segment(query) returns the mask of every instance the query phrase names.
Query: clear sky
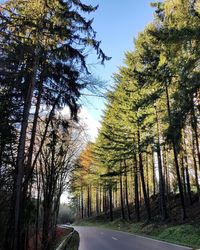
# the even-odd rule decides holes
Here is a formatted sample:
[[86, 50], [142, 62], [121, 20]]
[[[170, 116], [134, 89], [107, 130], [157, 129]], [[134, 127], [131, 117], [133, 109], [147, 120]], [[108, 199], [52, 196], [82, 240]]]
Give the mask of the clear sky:
[[[90, 18], [94, 17], [93, 25], [94, 29], [97, 33], [97, 39], [102, 41], [101, 47], [106, 54], [112, 58], [111, 60], [105, 63], [105, 67], [95, 63], [95, 58], [93, 55], [89, 57], [89, 63], [91, 63], [90, 69], [95, 76], [107, 82], [107, 86], [112, 84], [112, 75], [117, 72], [119, 66], [123, 65], [124, 54], [126, 51], [133, 50], [134, 46], [133, 42], [139, 32], [143, 31], [144, 27], [153, 20], [153, 15], [154, 9], [150, 6], [151, 0], [83, 0], [84, 3], [94, 5], [100, 5], [96, 12], [89, 15]], [[84, 104], [87, 109], [90, 117], [90, 122], [93, 118], [96, 124], [96, 122], [101, 120], [102, 111], [104, 108], [104, 102], [99, 98], [89, 98], [89, 102]]]

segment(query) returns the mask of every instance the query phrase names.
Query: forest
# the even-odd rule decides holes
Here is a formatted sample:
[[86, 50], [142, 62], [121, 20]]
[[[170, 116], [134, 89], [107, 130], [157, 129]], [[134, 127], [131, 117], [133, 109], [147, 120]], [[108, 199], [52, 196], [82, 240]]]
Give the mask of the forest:
[[[94, 92], [99, 87], [89, 72], [86, 60], [88, 50], [96, 51], [96, 59], [102, 63], [109, 59], [100, 48], [100, 41], [96, 40], [96, 33], [92, 26], [92, 20], [85, 17], [95, 11], [97, 7], [83, 4], [80, 0], [59, 1], [37, 0], [30, 1], [22, 0], [10, 0], [1, 3], [0, 8], [0, 240], [0, 249], [11, 249], [15, 250], [32, 249], [50, 249], [51, 244], [55, 237], [57, 221], [61, 195], [67, 184], [67, 178], [74, 165], [75, 160], [84, 142], [84, 127], [77, 122], [81, 91], [85, 90]], [[65, 106], [69, 108], [68, 116], [63, 116], [61, 111]]]
[[[143, 221], [152, 221], [166, 223], [173, 220], [181, 223], [194, 219], [199, 226], [200, 178], [200, 118], [200, 0], [168, 0], [152, 3], [151, 7], [155, 9], [154, 20], [145, 27], [135, 40], [133, 50], [125, 52], [124, 63], [113, 76], [114, 86], [105, 86], [89, 72], [87, 57], [93, 50], [98, 62], [103, 64], [112, 59], [101, 48], [101, 43], [96, 37], [96, 32], [93, 28], [93, 19], [87, 18], [99, 7], [85, 4], [78, 0], [8, 0], [0, 4], [0, 224], [0, 249], [13, 250], [49, 250], [56, 237], [61, 194], [67, 189], [70, 196], [70, 206], [74, 212], [73, 217], [80, 221], [86, 218], [97, 218], [102, 215], [105, 221], [113, 221], [117, 215], [124, 221], [134, 222]], [[85, 92], [98, 96], [101, 91], [106, 88], [106, 105], [97, 138], [94, 142], [87, 141], [85, 134], [86, 127], [80, 122], [79, 113], [82, 105], [81, 98]], [[68, 107], [68, 115], [63, 115], [62, 109]]]
[[199, 41], [200, 1], [166, 0], [167, 1], [151, 4], [155, 11], [155, 18], [138, 36], [134, 43], [134, 50], [125, 52], [124, 65], [120, 67], [113, 77], [115, 85], [107, 94], [107, 102], [98, 136], [94, 143], [89, 143], [78, 159], [71, 178], [71, 193], [77, 208], [77, 218], [82, 219], [104, 213], [106, 220], [112, 221], [117, 218], [117, 210], [121, 215], [121, 219], [131, 221], [152, 220], [166, 222], [173, 220], [182, 222], [195, 217], [199, 224], [199, 209], [193, 214], [193, 208], [199, 206], [200, 192], [199, 184], [200, 180], [199, 118], [200, 110], [200, 100]]

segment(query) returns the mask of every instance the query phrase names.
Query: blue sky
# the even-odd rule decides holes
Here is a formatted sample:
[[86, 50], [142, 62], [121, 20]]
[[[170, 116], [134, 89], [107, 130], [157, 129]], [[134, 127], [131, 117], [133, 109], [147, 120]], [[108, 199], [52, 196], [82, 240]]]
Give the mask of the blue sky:
[[[83, 2], [88, 4], [95, 5], [99, 5], [98, 10], [94, 13], [90, 14], [89, 17], [94, 17], [93, 27], [97, 34], [97, 39], [102, 41], [101, 47], [106, 54], [112, 58], [111, 60], [105, 63], [105, 66], [100, 66], [102, 65], [96, 63], [94, 55], [90, 55], [89, 60], [89, 64], [91, 64], [90, 71], [97, 77], [107, 82], [107, 85], [111, 85], [113, 81], [112, 82], [112, 77], [113, 73], [117, 72], [119, 66], [123, 64], [124, 54], [126, 51], [133, 50], [134, 46], [133, 41], [137, 36], [138, 32], [143, 31], [144, 27], [153, 20], [153, 14], [154, 10], [149, 4], [153, 1], [147, 0], [84, 0]], [[102, 111], [104, 108], [104, 101], [100, 98], [89, 98], [88, 102], [84, 102], [84, 104], [92, 118], [97, 121], [101, 121]]]

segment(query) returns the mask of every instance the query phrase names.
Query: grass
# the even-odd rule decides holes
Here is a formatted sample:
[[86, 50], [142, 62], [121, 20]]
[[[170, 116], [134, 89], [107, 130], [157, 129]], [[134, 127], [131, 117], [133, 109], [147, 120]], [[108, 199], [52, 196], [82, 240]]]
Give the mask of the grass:
[[187, 246], [195, 248], [200, 248], [200, 228], [198, 225], [186, 223], [184, 224], [175, 225], [168, 223], [167, 224], [155, 222], [135, 222], [130, 223], [126, 221], [122, 221], [121, 219], [116, 219], [112, 222], [108, 222], [101, 220], [97, 220], [94, 218], [90, 218], [81, 221], [76, 224], [84, 226], [93, 226], [106, 228], [118, 230], [122, 231], [136, 234], [150, 237], [156, 239], [165, 241], [173, 243]]
[[[111, 223], [109, 220], [109, 214], [100, 213], [100, 215], [91, 217], [77, 222], [77, 225], [89, 226], [93, 226], [107, 228], [145, 236], [156, 239], [164, 241], [187, 246], [192, 247], [195, 249], [200, 249], [200, 215], [199, 211], [200, 207], [200, 203], [198, 200], [198, 194], [193, 193], [192, 197], [193, 201], [192, 205], [187, 204], [186, 208], [187, 214], [187, 219], [183, 222], [181, 211], [181, 206], [180, 195], [169, 194], [168, 198], [167, 207], [168, 209], [169, 219], [164, 222], [161, 221], [159, 208], [159, 196], [154, 196], [150, 197], [152, 217], [152, 221], [147, 221], [147, 216], [146, 209], [143, 203], [140, 208], [140, 212], [141, 222], [136, 222], [136, 216], [134, 212], [134, 205], [130, 203], [132, 221], [130, 222], [121, 220], [121, 212], [120, 208], [113, 208], [113, 215], [114, 219]], [[125, 215], [127, 212], [125, 207], [125, 209]]]
[[[187, 209], [187, 218], [183, 223], [181, 212], [181, 208], [180, 195], [169, 194], [168, 199], [168, 207], [169, 219], [164, 222], [161, 221], [159, 207], [159, 196], [152, 197], [150, 198], [151, 204], [152, 220], [147, 222], [147, 217], [146, 210], [144, 204], [142, 204], [140, 210], [141, 222], [137, 222], [133, 204], [130, 204], [132, 221], [130, 222], [121, 220], [121, 212], [120, 208], [113, 208], [113, 215], [114, 219], [111, 223], [109, 220], [109, 215], [102, 213], [100, 215], [91, 217], [87, 219], [81, 220], [76, 223], [78, 225], [89, 226], [93, 226], [107, 228], [145, 236], [156, 239], [164, 241], [187, 246], [191, 247], [195, 249], [200, 249], [200, 212], [199, 214], [200, 205], [197, 194], [194, 193], [192, 197], [193, 201], [192, 205], [187, 204], [186, 211]], [[125, 209], [125, 215], [127, 212]]]

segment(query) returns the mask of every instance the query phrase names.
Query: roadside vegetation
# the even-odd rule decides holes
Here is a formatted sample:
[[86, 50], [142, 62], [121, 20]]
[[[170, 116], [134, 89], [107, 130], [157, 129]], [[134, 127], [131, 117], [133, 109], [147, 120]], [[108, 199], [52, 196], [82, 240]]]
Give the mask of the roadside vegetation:
[[[56, 228], [61, 196], [66, 187], [68, 175], [73, 169], [75, 160], [78, 156], [85, 142], [84, 125], [78, 123], [81, 104], [80, 96], [85, 92], [96, 94], [101, 84], [90, 74], [86, 58], [89, 52], [96, 54], [98, 63], [102, 63], [109, 59], [100, 48], [100, 41], [96, 40], [96, 32], [93, 28], [92, 20], [89, 16], [99, 7], [85, 4], [78, 0], [34, 0], [30, 1], [20, 0], [7, 0], [0, 3], [0, 239], [1, 237], [0, 248], [8, 250], [40, 249], [49, 250], [56, 238]], [[60, 111], [67, 110], [65, 115]]]
[[96, 221], [95, 219], [85, 219], [85, 220], [77, 224], [83, 226], [92, 226], [105, 228], [117, 230], [126, 232], [138, 235], [145, 236], [150, 238], [168, 242], [195, 248], [195, 249], [199, 249], [200, 245], [199, 235], [200, 233], [199, 227], [191, 224], [175, 225], [154, 223], [136, 222], [132, 222], [122, 221], [121, 219], [110, 222], [109, 221], [105, 222]]
[[[137, 37], [134, 42], [134, 49], [125, 53], [124, 63], [113, 76], [114, 83], [106, 95], [106, 105], [98, 135], [95, 142], [85, 142], [85, 126], [78, 121], [82, 95], [94, 97], [102, 91], [102, 83], [90, 74], [87, 59], [88, 55], [95, 54], [99, 63], [103, 63], [109, 59], [101, 49], [101, 43], [96, 38], [96, 32], [93, 28], [93, 20], [88, 17], [99, 7], [85, 4], [80, 0], [7, 0], [0, 3], [0, 239], [0, 248], [4, 250], [49, 250], [57, 239], [58, 233], [57, 222], [63, 223], [92, 218], [91, 221], [101, 221], [108, 226], [117, 227], [133, 232], [145, 234], [161, 239], [199, 246], [200, 204], [200, 74], [200, 0], [165, 0], [151, 4], [155, 11], [154, 18]], [[64, 213], [60, 204], [60, 197], [67, 186], [71, 197], [71, 203]], [[74, 244], [79, 240], [76, 233], [70, 244]]]
[[[50, 249], [52, 250], [56, 250], [64, 240], [66, 240], [72, 232], [74, 230], [71, 228], [63, 228], [57, 227], [56, 230], [56, 237], [53, 243], [52, 244]], [[66, 246], [66, 244], [65, 247], [62, 247], [64, 248], [59, 250], [63, 250]]]
[[[98, 136], [94, 143], [89, 143], [83, 151], [76, 163], [75, 169], [71, 177], [71, 194], [73, 198], [72, 202], [76, 208], [76, 219], [83, 219], [96, 216], [97, 221], [99, 215], [103, 213], [106, 225], [115, 225], [115, 218], [128, 222], [122, 227], [132, 231], [144, 233], [184, 244], [199, 245], [198, 237], [200, 222], [199, 218], [200, 204], [200, 154], [199, 139], [200, 129], [199, 125], [200, 107], [200, 45], [198, 33], [200, 26], [200, 2], [185, 0], [166, 0], [151, 5], [155, 8], [155, 18], [138, 36], [134, 43], [134, 50], [125, 52], [124, 64], [113, 76], [115, 85], [107, 94], [107, 102]], [[114, 215], [118, 210], [118, 217]]]
[[180, 221], [175, 220], [169, 220], [164, 222], [160, 221], [158, 217], [154, 216], [152, 220], [148, 221], [146, 220], [142, 220], [138, 223], [134, 218], [132, 221], [122, 220], [119, 214], [118, 209], [114, 210], [114, 217], [113, 221], [106, 220], [105, 213], [98, 216], [95, 216], [81, 220], [76, 221], [75, 225], [82, 226], [86, 226], [99, 227], [117, 230], [148, 237], [159, 240], [166, 241], [172, 243], [193, 247], [196, 249], [200, 249], [200, 239], [199, 237], [200, 233], [199, 222], [200, 218], [198, 210], [199, 210], [199, 204], [197, 203], [190, 212], [193, 213], [189, 217], [184, 223]]

